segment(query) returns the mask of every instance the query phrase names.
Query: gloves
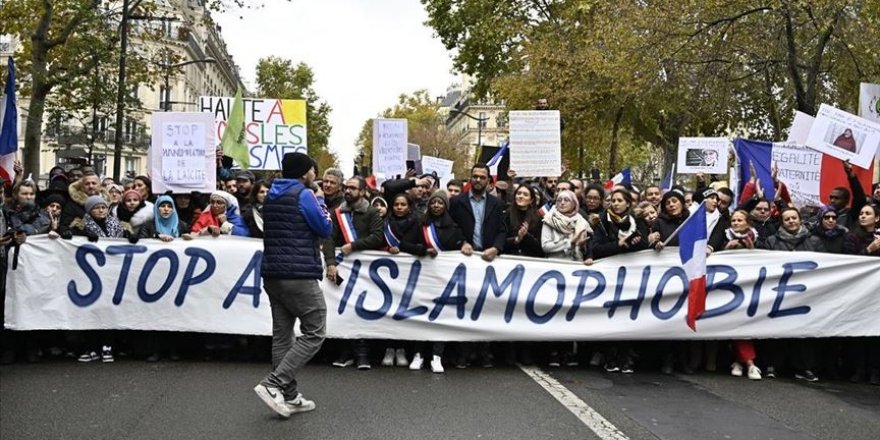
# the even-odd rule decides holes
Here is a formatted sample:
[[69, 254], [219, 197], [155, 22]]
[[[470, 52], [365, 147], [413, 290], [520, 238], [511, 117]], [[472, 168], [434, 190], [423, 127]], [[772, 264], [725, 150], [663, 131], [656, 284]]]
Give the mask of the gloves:
[[59, 234], [62, 239], [64, 239], [68, 240], [72, 239], [72, 233], [70, 230], [66, 230], [64, 231], [63, 231]]
[[92, 232], [87, 232], [86, 235], [89, 242], [97, 242], [99, 238], [98, 235]]

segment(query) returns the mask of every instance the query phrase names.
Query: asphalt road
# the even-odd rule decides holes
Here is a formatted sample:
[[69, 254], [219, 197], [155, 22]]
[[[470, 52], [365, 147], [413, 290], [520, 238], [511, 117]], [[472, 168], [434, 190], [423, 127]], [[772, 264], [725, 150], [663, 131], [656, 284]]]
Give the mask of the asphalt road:
[[[589, 368], [537, 369], [535, 375], [547, 374], [569, 398], [584, 405], [571, 409], [524, 370], [512, 368], [449, 370], [443, 375], [376, 366], [368, 372], [310, 364], [301, 375], [301, 392], [317, 402], [317, 410], [284, 420], [274, 415], [251, 390], [267, 370], [269, 364], [229, 362], [163, 362], [152, 364], [125, 359], [112, 364], [81, 364], [69, 360], [0, 366], [0, 437], [4, 439], [359, 439], [586, 439], [609, 438], [650, 439], [880, 439], [880, 388], [843, 382], [798, 383], [785, 379], [755, 381], [723, 375], [667, 376], [643, 371], [632, 375], [608, 374]], [[582, 419], [584, 407], [613, 426], [614, 436], [596, 434]]]

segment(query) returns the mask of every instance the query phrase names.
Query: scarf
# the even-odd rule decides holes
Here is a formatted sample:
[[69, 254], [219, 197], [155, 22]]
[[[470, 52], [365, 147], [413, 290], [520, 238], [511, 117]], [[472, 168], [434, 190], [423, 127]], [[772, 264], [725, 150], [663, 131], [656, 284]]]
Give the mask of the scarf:
[[707, 237], [710, 237], [715, 227], [721, 219], [721, 212], [717, 209], [713, 212], [707, 212], [706, 224], [707, 228]]
[[791, 244], [795, 246], [804, 240], [809, 236], [809, 233], [803, 225], [797, 232], [793, 234], [789, 232], [782, 227], [781, 226], [777, 232], [779, 239], [783, 241]]
[[264, 231], [262, 212], [263, 204], [259, 204], [252, 207], [253, 216], [255, 224], [260, 231]]
[[575, 210], [571, 216], [560, 213], [554, 206], [543, 219], [544, 223], [565, 235], [572, 237], [577, 235], [584, 231], [592, 234], [592, 229], [586, 220]]
[[[154, 206], [154, 218], [156, 234], [161, 235], [167, 235], [176, 238], [180, 237], [179, 226], [179, 217], [173, 199], [167, 195], [162, 195], [157, 200]], [[166, 219], [161, 216], [159, 212], [159, 206], [165, 203], [170, 203], [172, 208], [172, 214]]]
[[832, 239], [840, 237], [844, 235], [848, 232], [847, 228], [841, 226], [837, 226], [832, 229], [826, 229], [822, 227], [820, 219], [820, 224], [816, 225], [814, 231], [815, 235], [825, 238]]
[[636, 221], [631, 215], [619, 216], [609, 209], [608, 208], [606, 218], [610, 224], [612, 223], [618, 226], [618, 238], [627, 238], [635, 232], [636, 228]]
[[118, 219], [109, 215], [104, 221], [100, 223], [94, 219], [90, 214], [85, 214], [83, 218], [85, 231], [92, 233], [99, 237], [106, 238], [123, 238], [123, 229]]
[[753, 243], [758, 239], [758, 233], [756, 229], [750, 227], [748, 231], [741, 233], [734, 231], [732, 227], [725, 230], [725, 236], [728, 241], [738, 240], [742, 240], [747, 238], [751, 239]]

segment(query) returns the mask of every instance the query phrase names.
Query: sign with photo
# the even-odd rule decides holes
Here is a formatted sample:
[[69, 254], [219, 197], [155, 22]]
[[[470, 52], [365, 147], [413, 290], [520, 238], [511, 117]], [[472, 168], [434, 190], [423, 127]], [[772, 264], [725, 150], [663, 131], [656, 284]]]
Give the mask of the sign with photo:
[[842, 160], [848, 160], [854, 165], [867, 169], [870, 165], [880, 144], [880, 124], [865, 119], [825, 104], [822, 104], [808, 136], [806, 145], [811, 148]]
[[678, 150], [677, 172], [683, 174], [694, 174], [698, 173], [711, 174], [726, 174], [728, 170], [727, 164], [730, 141], [725, 138], [713, 138], [683, 137], [679, 139]]

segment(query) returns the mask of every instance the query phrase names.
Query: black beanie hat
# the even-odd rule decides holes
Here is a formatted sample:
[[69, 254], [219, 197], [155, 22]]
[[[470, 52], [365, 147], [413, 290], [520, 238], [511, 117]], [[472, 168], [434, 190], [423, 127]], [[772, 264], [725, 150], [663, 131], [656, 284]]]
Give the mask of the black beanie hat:
[[52, 203], [57, 203], [63, 207], [67, 201], [63, 195], [53, 192], [44, 197], [42, 201], [42, 206], [45, 207]]
[[282, 174], [283, 178], [292, 179], [299, 179], [309, 171], [313, 167], [315, 167], [315, 163], [310, 157], [302, 153], [297, 152], [293, 153], [288, 153], [283, 156], [282, 163]]

